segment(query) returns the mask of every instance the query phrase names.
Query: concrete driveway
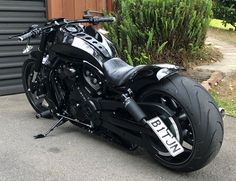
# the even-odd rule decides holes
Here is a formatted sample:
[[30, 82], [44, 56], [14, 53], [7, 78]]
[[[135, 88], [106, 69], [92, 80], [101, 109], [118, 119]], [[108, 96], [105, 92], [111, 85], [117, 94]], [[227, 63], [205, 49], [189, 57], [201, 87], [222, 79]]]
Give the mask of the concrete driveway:
[[13, 95], [15, 96], [0, 97], [0, 180], [3, 181], [7, 180], [11, 181], [18, 180], [26, 181], [51, 180], [59, 181], [74, 180], [131, 180], [153, 180], [157, 181], [168, 180], [182, 181], [183, 180], [236, 180], [236, 119], [228, 117], [225, 120], [225, 137], [223, 147], [215, 160], [202, 170], [193, 173], [185, 174], [180, 174], [172, 172], [160, 166], [154, 161], [143, 151], [129, 152], [122, 148], [106, 141], [96, 136], [92, 136], [76, 127], [69, 124], [69, 123], [59, 128], [48, 137], [40, 140], [34, 140], [33, 135], [40, 133], [48, 128], [52, 124], [52, 120], [41, 119], [39, 120], [35, 119], [34, 114], [24, 95]]

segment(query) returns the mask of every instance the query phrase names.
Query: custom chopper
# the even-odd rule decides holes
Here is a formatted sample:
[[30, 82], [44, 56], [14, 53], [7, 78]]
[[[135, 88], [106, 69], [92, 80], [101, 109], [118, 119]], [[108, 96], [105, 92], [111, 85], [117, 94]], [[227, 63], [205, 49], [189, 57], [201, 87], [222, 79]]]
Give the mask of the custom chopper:
[[[35, 24], [25, 32], [10, 38], [17, 38], [21, 41], [28, 40], [28, 44], [23, 53], [31, 52], [29, 58], [23, 64], [23, 84], [26, 95], [30, 103], [37, 114], [36, 118], [57, 118], [58, 120], [46, 133], [35, 136], [36, 139], [45, 137], [53, 130], [68, 121], [95, 134], [102, 134], [113, 139], [132, 151], [138, 147], [143, 147], [153, 158], [166, 167], [173, 170], [188, 172], [197, 170], [208, 164], [217, 154], [222, 144], [224, 131], [221, 112], [208, 92], [200, 85], [191, 79], [178, 74], [183, 69], [178, 66], [167, 64], [141, 65], [134, 67], [129, 65], [121, 59], [112, 43], [102, 34], [92, 26], [101, 23], [113, 22], [116, 18], [110, 17], [97, 17], [87, 13], [82, 19], [73, 21], [66, 20], [62, 18], [50, 20], [42, 28]], [[29, 40], [41, 37], [39, 48], [33, 52]]]

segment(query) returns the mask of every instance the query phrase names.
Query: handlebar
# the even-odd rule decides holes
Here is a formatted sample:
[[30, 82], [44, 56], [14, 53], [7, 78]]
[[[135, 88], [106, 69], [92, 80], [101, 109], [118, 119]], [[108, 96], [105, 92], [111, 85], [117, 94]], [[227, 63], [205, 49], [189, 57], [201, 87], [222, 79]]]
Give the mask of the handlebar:
[[31, 32], [29, 32], [18, 37], [19, 42], [20, 41], [23, 41], [33, 36], [33, 32], [29, 31]]
[[100, 23], [111, 22], [117, 21], [116, 20], [116, 18], [114, 17], [92, 17], [90, 18], [82, 19], [69, 22], [70, 23], [66, 23], [64, 24], [68, 24], [83, 23], [90, 23], [96, 25]]
[[112, 22], [116, 21], [116, 18], [114, 17], [101, 17], [97, 19], [95, 18], [93, 18], [94, 23], [99, 23]]
[[[17, 37], [19, 41], [23, 41], [32, 37], [32, 36], [36, 36], [42, 33], [42, 31], [55, 27], [57, 27], [62, 26], [67, 24], [84, 23], [90, 23], [96, 25], [100, 23], [110, 22], [114, 22], [116, 20], [115, 17], [92, 17], [87, 19], [83, 19], [67, 22], [63, 22], [65, 23], [59, 24], [49, 25], [44, 27], [38, 28], [36, 28], [23, 34], [19, 36], [16, 36]], [[15, 36], [11, 37], [11, 38], [15, 37]]]

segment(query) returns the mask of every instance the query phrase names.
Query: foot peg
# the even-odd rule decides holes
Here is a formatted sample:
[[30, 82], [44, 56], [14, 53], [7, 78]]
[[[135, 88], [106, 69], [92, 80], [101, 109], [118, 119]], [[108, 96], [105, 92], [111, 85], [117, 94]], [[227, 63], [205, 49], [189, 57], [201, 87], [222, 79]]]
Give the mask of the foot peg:
[[67, 122], [69, 120], [67, 120], [63, 118], [62, 118], [56, 122], [45, 134], [39, 134], [33, 137], [36, 139], [44, 138], [55, 129], [55, 128], [60, 126]]
[[48, 111], [45, 111], [39, 114], [36, 114], [36, 118], [38, 119], [41, 118], [48, 118], [52, 116], [52, 114], [50, 110], [46, 110]]

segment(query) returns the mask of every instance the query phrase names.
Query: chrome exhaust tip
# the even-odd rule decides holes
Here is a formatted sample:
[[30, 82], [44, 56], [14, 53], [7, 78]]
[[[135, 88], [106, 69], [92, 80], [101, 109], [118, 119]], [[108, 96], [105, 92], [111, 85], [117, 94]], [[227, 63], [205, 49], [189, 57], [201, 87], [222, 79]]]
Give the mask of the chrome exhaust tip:
[[225, 109], [220, 107], [219, 110], [220, 113], [223, 119], [225, 116]]

